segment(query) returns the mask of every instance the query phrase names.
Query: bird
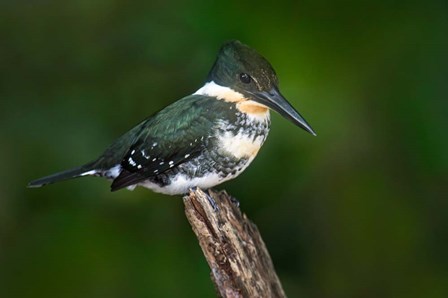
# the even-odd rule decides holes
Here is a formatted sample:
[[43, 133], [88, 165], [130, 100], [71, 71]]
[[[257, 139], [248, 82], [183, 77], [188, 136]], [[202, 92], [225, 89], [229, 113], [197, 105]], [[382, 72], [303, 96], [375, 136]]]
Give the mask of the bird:
[[114, 141], [98, 158], [81, 166], [31, 181], [27, 187], [39, 187], [56, 182], [78, 177], [97, 176], [112, 180], [111, 191], [115, 191], [125, 188], [132, 190], [138, 185], [156, 192], [171, 195], [187, 194], [191, 188], [200, 188], [206, 190], [238, 176], [251, 164], [267, 137], [270, 127], [270, 110], [277, 112], [294, 124], [315, 136], [315, 131], [279, 91], [279, 83], [276, 73], [270, 63], [255, 50], [237, 40], [232, 40], [222, 44], [215, 61], [205, 80], [205, 84], [195, 92], [171, 104], [144, 120]]

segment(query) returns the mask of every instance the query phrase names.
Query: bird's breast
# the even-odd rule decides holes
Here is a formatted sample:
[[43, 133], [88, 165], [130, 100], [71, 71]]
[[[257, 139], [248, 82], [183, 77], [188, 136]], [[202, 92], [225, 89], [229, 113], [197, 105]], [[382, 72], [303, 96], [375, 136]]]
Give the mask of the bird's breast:
[[224, 152], [225, 155], [238, 159], [245, 159], [252, 160], [257, 154], [264, 142], [268, 134], [270, 125], [269, 112], [270, 111], [263, 112], [259, 111], [255, 114], [251, 114], [240, 112], [236, 112], [236, 121], [232, 122], [223, 120], [219, 122], [218, 128], [216, 132], [217, 145], [220, 151]]
[[229, 154], [238, 159], [246, 158], [247, 159], [255, 157], [262, 145], [265, 139], [265, 135], [254, 135], [247, 131], [241, 131], [236, 134], [228, 131], [218, 136], [219, 148]]

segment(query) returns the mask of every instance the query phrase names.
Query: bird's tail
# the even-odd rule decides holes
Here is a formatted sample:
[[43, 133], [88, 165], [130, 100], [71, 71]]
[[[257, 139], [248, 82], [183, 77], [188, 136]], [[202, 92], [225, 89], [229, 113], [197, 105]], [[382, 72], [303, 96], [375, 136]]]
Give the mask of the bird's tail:
[[39, 187], [56, 182], [84, 176], [89, 175], [95, 175], [96, 171], [93, 166], [93, 163], [88, 163], [88, 164], [57, 173], [44, 177], [34, 180], [28, 183], [27, 187], [31, 188], [35, 188]]

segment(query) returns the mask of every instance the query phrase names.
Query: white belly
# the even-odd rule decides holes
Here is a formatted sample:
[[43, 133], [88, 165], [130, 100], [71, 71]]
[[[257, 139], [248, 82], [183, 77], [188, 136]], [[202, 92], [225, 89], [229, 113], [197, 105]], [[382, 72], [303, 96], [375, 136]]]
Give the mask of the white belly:
[[140, 186], [153, 190], [155, 192], [171, 195], [180, 195], [188, 193], [189, 189], [194, 187], [198, 187], [202, 189], [208, 189], [227, 181], [237, 177], [245, 170], [254, 159], [255, 154], [247, 159], [247, 162], [238, 170], [234, 174], [230, 174], [226, 176], [223, 176], [216, 172], [208, 173], [201, 177], [196, 177], [192, 178], [182, 173], [178, 174], [172, 178], [170, 184], [165, 185], [162, 187], [154, 183], [147, 181], [139, 183]]
[[221, 177], [216, 173], [211, 173], [201, 177], [190, 178], [183, 174], [179, 174], [175, 176], [171, 179], [171, 183], [162, 187], [154, 183], [147, 181], [138, 184], [141, 186], [152, 190], [155, 192], [171, 195], [175, 195], [184, 194], [188, 193], [189, 189], [194, 187], [198, 187], [203, 189], [207, 189], [215, 186], [234, 177]]

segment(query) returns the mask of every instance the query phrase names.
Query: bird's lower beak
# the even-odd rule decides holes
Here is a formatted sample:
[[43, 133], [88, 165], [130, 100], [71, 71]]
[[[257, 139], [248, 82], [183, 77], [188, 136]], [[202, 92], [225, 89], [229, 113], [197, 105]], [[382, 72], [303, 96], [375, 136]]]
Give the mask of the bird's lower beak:
[[292, 106], [281, 94], [277, 89], [278, 88], [274, 88], [266, 93], [266, 91], [253, 93], [256, 98], [256, 101], [272, 109], [280, 114], [284, 117], [303, 129], [315, 136], [316, 134], [309, 124], [306, 121]]

